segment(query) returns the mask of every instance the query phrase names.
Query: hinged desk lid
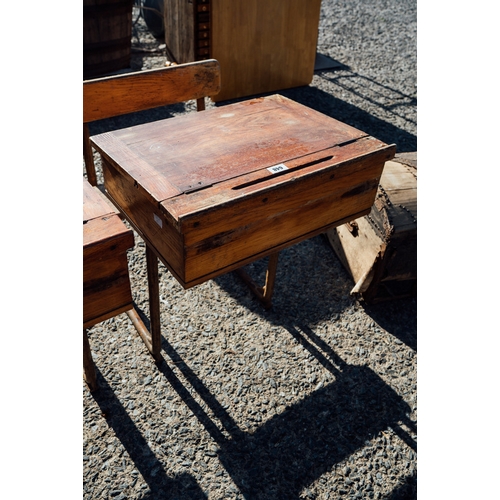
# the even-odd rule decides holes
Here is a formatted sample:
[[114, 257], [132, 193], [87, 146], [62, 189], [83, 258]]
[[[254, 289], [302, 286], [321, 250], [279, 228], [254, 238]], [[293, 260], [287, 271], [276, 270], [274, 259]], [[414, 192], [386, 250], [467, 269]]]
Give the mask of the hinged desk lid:
[[[319, 151], [359, 139], [367, 134], [325, 115], [279, 95], [263, 97], [208, 110], [110, 132], [92, 137], [92, 142], [102, 153], [101, 148], [123, 168], [130, 173], [140, 177], [142, 186], [159, 201], [184, 193], [202, 189], [220, 182], [262, 169], [266, 169]], [[125, 156], [129, 161], [123, 161]]]

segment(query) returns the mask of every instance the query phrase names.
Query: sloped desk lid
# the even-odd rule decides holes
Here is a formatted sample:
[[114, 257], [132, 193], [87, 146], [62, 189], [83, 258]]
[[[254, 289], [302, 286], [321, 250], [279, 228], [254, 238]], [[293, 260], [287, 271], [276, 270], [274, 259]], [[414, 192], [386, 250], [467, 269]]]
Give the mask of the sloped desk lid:
[[273, 95], [159, 121], [140, 125], [93, 136], [92, 141], [95, 147], [136, 179], [140, 179], [140, 184], [159, 201], [181, 194], [205, 188], [223, 181], [264, 169], [326, 149], [344, 144], [367, 136], [367, 134], [341, 122], [280, 95]]

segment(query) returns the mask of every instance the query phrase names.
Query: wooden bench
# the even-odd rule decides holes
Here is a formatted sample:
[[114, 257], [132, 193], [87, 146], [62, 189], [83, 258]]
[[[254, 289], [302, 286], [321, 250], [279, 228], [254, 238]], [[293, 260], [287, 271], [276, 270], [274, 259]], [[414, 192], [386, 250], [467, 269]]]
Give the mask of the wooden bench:
[[[205, 109], [205, 98], [218, 93], [220, 89], [220, 68], [217, 60], [200, 61], [161, 68], [105, 77], [83, 81], [83, 155], [88, 183], [93, 186], [97, 186], [97, 178], [90, 138], [89, 124], [95, 121], [191, 100], [195, 100], [198, 112]], [[160, 348], [161, 340], [159, 330], [154, 332], [154, 338], [145, 326], [130, 302], [127, 313], [156, 362], [161, 362]], [[87, 361], [87, 379], [95, 382], [95, 372], [92, 376], [93, 367], [88, 341], [84, 331], [84, 357]], [[155, 292], [151, 293], [151, 283], [157, 286], [157, 263], [155, 260], [156, 274], [154, 276], [154, 266], [148, 266], [148, 276], [150, 303], [158, 299]], [[100, 302], [108, 301], [109, 317], [119, 313], [120, 307], [111, 313], [115, 297], [105, 297], [101, 295]], [[119, 255], [110, 256], [116, 264], [120, 259]], [[118, 212], [113, 211], [116, 217], [112, 223], [116, 224]], [[90, 321], [100, 322], [97, 316]], [[84, 216], [84, 233], [85, 231], [85, 214]]]
[[220, 69], [218, 61], [212, 59], [201, 61], [162, 68], [141, 71], [83, 81], [83, 152], [88, 180], [93, 186], [97, 185], [97, 180], [93, 157], [92, 149], [89, 138], [89, 123], [95, 121], [191, 100], [196, 100], [198, 112], [205, 109], [205, 97], [211, 96], [220, 92]]
[[97, 387], [95, 369], [91, 354], [87, 330], [96, 324], [126, 311], [134, 325], [138, 330], [142, 337], [148, 336], [149, 332], [134, 309], [129, 276], [127, 256], [127, 250], [134, 246], [134, 239], [133, 232], [125, 226], [118, 213], [96, 187], [91, 186], [84, 177], [83, 182], [83, 327], [84, 377], [90, 389], [94, 391]]

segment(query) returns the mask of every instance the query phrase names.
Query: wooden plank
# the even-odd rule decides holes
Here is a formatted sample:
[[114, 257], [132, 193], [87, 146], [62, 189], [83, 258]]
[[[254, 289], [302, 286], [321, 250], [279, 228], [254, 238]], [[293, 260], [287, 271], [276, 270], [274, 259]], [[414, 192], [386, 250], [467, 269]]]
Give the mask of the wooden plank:
[[337, 255], [346, 269], [352, 277], [356, 285], [362, 278], [366, 278], [374, 265], [379, 254], [383, 251], [383, 241], [373, 228], [365, 217], [355, 219], [358, 229], [354, 234], [344, 225], [339, 226], [328, 231], [327, 236]]
[[220, 62], [223, 85], [221, 92], [212, 99], [218, 101], [267, 92], [308, 84], [312, 82], [317, 42], [321, 0], [247, 0], [243, 2], [236, 2], [232, 0], [218, 0], [212, 2], [212, 49], [211, 56]]
[[220, 89], [220, 67], [218, 62], [214, 60], [208, 60], [181, 65], [170, 66], [165, 68], [149, 70], [86, 81], [83, 84], [83, 100], [84, 104], [83, 117], [84, 123], [120, 115], [167, 105], [217, 94]]
[[189, 2], [182, 0], [164, 0], [165, 41], [170, 53], [172, 54], [175, 60], [172, 62], [182, 63], [186, 63], [195, 61], [195, 14], [193, 1]]
[[182, 239], [172, 225], [167, 222], [165, 215], [158, 202], [152, 195], [136, 183], [134, 179], [128, 174], [103, 158], [103, 171], [107, 192], [115, 204], [120, 207], [129, 220], [138, 230], [142, 238], [155, 242], [154, 246], [160, 254], [167, 255], [174, 269], [183, 269], [184, 257], [182, 247], [183, 243]]
[[117, 210], [113, 207], [110, 204], [98, 190], [94, 187], [84, 178], [83, 181], [83, 221], [84, 223], [90, 220], [112, 214], [118, 214]]
[[[324, 233], [332, 227], [330, 223], [326, 226], [320, 227], [306, 234], [299, 235], [300, 237], [290, 240], [275, 247], [269, 247], [260, 253], [233, 263], [222, 269], [218, 269], [198, 278], [188, 282], [179, 281], [183, 286], [185, 288], [189, 288], [226, 273], [237, 270], [237, 269], [250, 263], [278, 252], [288, 247], [318, 235]], [[368, 209], [355, 214], [352, 214], [348, 217], [334, 222], [332, 225], [343, 224], [354, 218], [362, 217], [368, 213]], [[162, 260], [168, 268], [167, 260], [162, 259]]]

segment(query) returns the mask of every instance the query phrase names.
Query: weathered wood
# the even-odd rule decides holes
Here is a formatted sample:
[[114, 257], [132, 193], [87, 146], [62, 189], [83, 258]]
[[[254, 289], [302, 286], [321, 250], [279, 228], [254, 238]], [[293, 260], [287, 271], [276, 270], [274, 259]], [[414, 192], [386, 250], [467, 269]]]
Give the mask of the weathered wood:
[[130, 67], [132, 28], [132, 16], [133, 0], [83, 0], [83, 74], [85, 79], [91, 78]]
[[220, 72], [219, 63], [215, 60], [209, 60], [185, 64], [175, 65], [164, 68], [148, 70], [102, 78], [83, 82], [83, 100], [84, 104], [83, 119], [84, 123], [120, 115], [190, 100], [196, 100], [217, 94], [220, 89]]
[[97, 380], [95, 366], [92, 357], [88, 338], [86, 328], [83, 331], [83, 360], [84, 378], [91, 392], [97, 390]]
[[132, 307], [132, 299], [126, 251], [134, 245], [133, 232], [124, 225], [117, 212], [102, 195], [97, 188], [93, 187], [84, 178], [83, 183], [83, 327], [88, 328], [104, 320], [126, 311]]
[[195, 51], [196, 39], [195, 26], [197, 17], [195, 7], [198, 0], [194, 0], [195, 3], [182, 0], [164, 0], [165, 9], [164, 10], [165, 40], [168, 48], [174, 59], [174, 62], [181, 63], [187, 63], [199, 60]]
[[237, 273], [261, 302], [266, 310], [272, 307], [272, 297], [274, 289], [278, 260], [279, 256], [279, 252], [276, 252], [269, 255], [268, 267], [266, 273], [265, 282], [263, 286], [257, 285], [251, 276], [242, 268], [238, 268], [236, 271]]
[[150, 353], [154, 352], [153, 351], [153, 344], [151, 335], [138, 313], [135, 308], [127, 310], [127, 314], [129, 318], [141, 337]]
[[342, 225], [328, 231], [327, 236], [338, 257], [351, 275], [355, 284], [351, 293], [358, 294], [367, 302], [378, 302], [384, 300], [414, 295], [416, 291], [417, 268], [417, 187], [416, 168], [409, 165], [407, 159], [396, 157], [393, 161], [386, 161], [374, 203], [368, 215], [354, 220], [356, 230]]
[[159, 290], [158, 258], [150, 246], [146, 245], [146, 252], [149, 299], [150, 319], [151, 341], [151, 353], [156, 362], [161, 362], [161, 320], [160, 313]]
[[394, 156], [395, 149], [349, 126], [281, 96], [270, 96], [175, 118], [94, 136], [92, 142], [102, 156], [105, 182], [109, 193], [127, 217], [185, 288], [189, 287], [298, 242], [332, 226], [369, 212], [374, 200], [384, 163]]
[[92, 148], [90, 144], [90, 137], [88, 124], [84, 122], [83, 127], [83, 152], [84, 160], [87, 176], [89, 183], [93, 186], [97, 186], [97, 178], [93, 156]]
[[233, 0], [195, 0], [191, 3], [180, 0], [165, 0], [166, 43], [177, 62], [183, 63], [212, 57], [220, 62], [223, 85], [220, 93], [211, 99], [217, 101], [258, 94], [308, 84], [312, 81], [317, 44], [321, 0], [247, 0], [238, 2]]

